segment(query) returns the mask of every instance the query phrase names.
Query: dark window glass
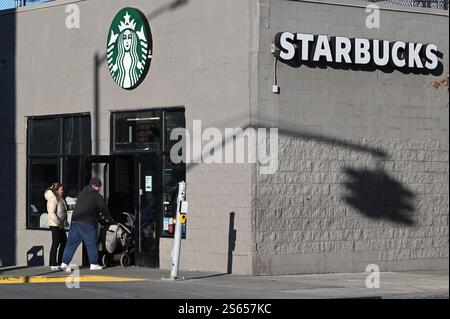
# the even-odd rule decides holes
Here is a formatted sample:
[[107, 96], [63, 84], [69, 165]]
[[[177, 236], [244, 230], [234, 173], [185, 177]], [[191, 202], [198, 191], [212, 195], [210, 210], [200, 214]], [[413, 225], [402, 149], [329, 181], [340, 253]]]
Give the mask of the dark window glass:
[[136, 194], [134, 193], [135, 183], [135, 157], [115, 157], [115, 164], [112, 168], [114, 172], [111, 189], [114, 190], [109, 200], [109, 204], [111, 215], [115, 218], [124, 212], [134, 214], [135, 210], [134, 203]]
[[73, 157], [67, 157], [63, 158], [63, 176], [62, 180], [64, 188], [64, 197], [67, 206], [68, 222], [71, 222], [72, 213], [78, 196], [81, 190], [83, 181], [82, 176], [83, 176], [82, 167], [82, 157], [77, 156]]
[[81, 164], [82, 158], [80, 157], [65, 157], [63, 160], [63, 177], [65, 193], [66, 196], [74, 197], [76, 198], [80, 190], [80, 184], [81, 186], [83, 172], [82, 171], [82, 162]]
[[44, 195], [46, 189], [53, 183], [59, 181], [59, 160], [56, 158], [47, 158], [43, 159], [31, 159], [30, 162], [30, 181], [29, 179], [30, 203], [29, 226], [35, 228], [48, 228], [46, 202]]
[[[180, 164], [176, 165], [171, 162], [169, 156], [165, 156], [164, 166], [163, 185], [163, 224], [162, 237], [174, 237], [174, 226], [176, 214], [177, 204], [178, 189], [179, 183], [186, 180], [186, 168], [185, 164]], [[182, 235], [184, 239], [186, 235], [186, 224], [183, 224], [182, 229]]]
[[81, 134], [80, 126], [80, 122], [79, 118], [68, 117], [63, 119], [63, 152], [66, 154], [77, 154], [81, 153], [81, 147], [80, 139], [81, 141], [80, 132]]
[[29, 135], [31, 146], [30, 151], [32, 155], [49, 154], [55, 154], [60, 153], [60, 139], [59, 141], [60, 133], [60, 119], [36, 119], [32, 121], [32, 127]]
[[160, 151], [161, 121], [161, 116], [159, 111], [148, 111], [146, 112], [120, 113], [114, 115], [114, 141], [115, 151]]
[[80, 124], [81, 128], [80, 131], [81, 149], [81, 153], [86, 154], [91, 154], [92, 143], [91, 140], [91, 121], [90, 117], [86, 116], [87, 117], [81, 117], [80, 119], [81, 123]]
[[54, 182], [63, 183], [66, 202], [68, 207], [68, 219], [70, 220], [72, 210], [79, 192], [82, 187], [84, 176], [82, 169], [83, 154], [87, 155], [91, 153], [91, 124], [89, 116], [82, 115], [78, 116], [62, 116], [50, 118], [29, 118], [28, 151], [29, 174], [28, 194], [28, 228], [48, 228], [48, 221], [46, 211], [46, 201], [44, 197], [44, 190]]
[[89, 117], [68, 117], [63, 119], [63, 152], [66, 154], [89, 154], [91, 151], [91, 125]]
[[151, 253], [158, 251], [157, 230], [158, 219], [160, 218], [161, 197], [160, 192], [161, 191], [159, 174], [160, 174], [160, 156], [149, 155], [151, 156], [142, 156], [140, 159], [140, 187], [141, 191], [140, 196], [140, 214], [139, 219], [140, 239], [139, 252]]
[[185, 129], [186, 125], [185, 120], [185, 115], [184, 111], [167, 111], [165, 114], [165, 128], [166, 132], [165, 139], [165, 150], [168, 151], [179, 141], [181, 140], [181, 136], [176, 131], [177, 140], [171, 140], [170, 138], [171, 134], [174, 129]]

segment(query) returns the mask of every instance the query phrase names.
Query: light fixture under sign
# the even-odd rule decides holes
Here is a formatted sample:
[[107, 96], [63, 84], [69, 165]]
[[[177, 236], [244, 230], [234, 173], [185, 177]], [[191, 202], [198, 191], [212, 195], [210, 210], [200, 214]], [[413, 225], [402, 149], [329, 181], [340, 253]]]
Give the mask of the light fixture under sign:
[[127, 119], [127, 122], [131, 122], [146, 121], [153, 121], [160, 120], [160, 117], [152, 117], [150, 118], [133, 118]]

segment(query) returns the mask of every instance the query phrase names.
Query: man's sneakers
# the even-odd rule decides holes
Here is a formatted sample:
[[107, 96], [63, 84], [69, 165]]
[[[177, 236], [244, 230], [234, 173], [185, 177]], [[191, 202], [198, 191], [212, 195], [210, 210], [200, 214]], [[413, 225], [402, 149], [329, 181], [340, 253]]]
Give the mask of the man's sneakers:
[[[72, 269], [71, 265], [68, 265], [64, 263], [62, 263], [61, 266], [57, 267], [58, 269], [63, 271], [67, 273], [71, 273], [73, 269]], [[90, 270], [100, 270], [104, 269], [104, 267], [97, 264], [91, 264], [90, 266]]]
[[72, 271], [71, 267], [69, 267], [71, 266], [64, 263], [63, 262], [59, 268], [61, 270], [67, 273], [71, 273]]
[[51, 271], [59, 271], [60, 269], [60, 267], [58, 266], [52, 266], [50, 267]]
[[91, 264], [90, 266], [90, 270], [102, 270], [104, 267], [97, 264]]

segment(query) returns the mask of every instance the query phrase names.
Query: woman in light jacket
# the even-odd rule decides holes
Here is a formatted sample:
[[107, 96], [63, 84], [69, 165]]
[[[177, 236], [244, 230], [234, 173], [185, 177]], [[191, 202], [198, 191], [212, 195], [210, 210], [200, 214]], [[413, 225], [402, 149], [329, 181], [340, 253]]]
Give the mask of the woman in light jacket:
[[50, 264], [51, 270], [59, 270], [59, 265], [61, 265], [63, 254], [67, 240], [65, 227], [68, 227], [67, 218], [67, 207], [63, 197], [64, 188], [60, 183], [53, 183], [46, 191], [44, 196], [47, 201], [48, 223], [52, 233], [52, 244], [50, 252]]

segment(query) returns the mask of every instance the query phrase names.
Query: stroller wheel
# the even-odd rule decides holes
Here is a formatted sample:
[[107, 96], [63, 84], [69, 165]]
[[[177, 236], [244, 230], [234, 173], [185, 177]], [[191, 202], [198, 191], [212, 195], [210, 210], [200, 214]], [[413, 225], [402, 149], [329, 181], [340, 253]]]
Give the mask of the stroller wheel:
[[123, 255], [122, 255], [120, 259], [120, 263], [122, 267], [126, 267], [130, 266], [131, 260], [129, 255], [125, 254]]
[[104, 256], [103, 254], [102, 261], [102, 265], [106, 267], [109, 267], [110, 266], [111, 258], [107, 255], [109, 254], [105, 254]]

